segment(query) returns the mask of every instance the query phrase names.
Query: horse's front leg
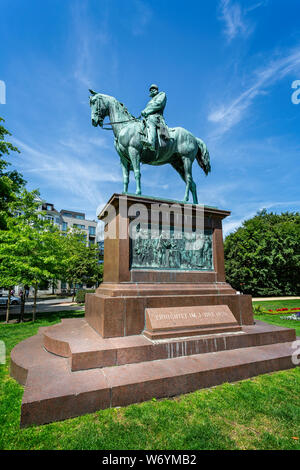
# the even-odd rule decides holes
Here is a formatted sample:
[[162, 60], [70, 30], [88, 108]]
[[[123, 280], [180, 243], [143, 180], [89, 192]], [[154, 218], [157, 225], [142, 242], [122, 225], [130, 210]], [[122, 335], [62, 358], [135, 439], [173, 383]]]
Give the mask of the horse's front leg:
[[141, 194], [141, 183], [140, 164], [140, 156], [138, 151], [133, 147], [129, 147], [128, 152], [130, 159], [132, 163], [132, 167], [133, 167], [136, 184], [136, 194], [139, 195]]

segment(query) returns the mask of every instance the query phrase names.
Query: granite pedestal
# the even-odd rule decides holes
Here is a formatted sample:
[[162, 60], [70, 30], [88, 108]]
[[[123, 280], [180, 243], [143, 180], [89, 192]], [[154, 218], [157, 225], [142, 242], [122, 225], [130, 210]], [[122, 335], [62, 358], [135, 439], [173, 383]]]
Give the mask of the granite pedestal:
[[[40, 329], [37, 335], [18, 344], [11, 353], [11, 375], [25, 387], [21, 410], [21, 426], [47, 423], [81, 415], [109, 407], [122, 406], [155, 398], [169, 397], [222, 383], [244, 379], [260, 374], [294, 367], [292, 359], [295, 330], [277, 327], [258, 322], [254, 325], [251, 296], [239, 295], [225, 280], [222, 229], [222, 219], [230, 213], [209, 207], [189, 206], [192, 232], [197, 224], [197, 212], [202, 211], [204, 236], [195, 254], [176, 251], [177, 242], [170, 245], [168, 257], [157, 242], [152, 258], [131, 241], [128, 232], [138, 208], [141, 223], [147, 228], [153, 221], [150, 216], [152, 207], [167, 202], [148, 198], [114, 194], [100, 215], [105, 221], [104, 268], [104, 281], [94, 294], [87, 294], [85, 318], [64, 320], [56, 325]], [[187, 205], [177, 203], [176, 213], [170, 216], [169, 223], [172, 229], [180, 227], [184, 217], [183, 210]], [[157, 214], [158, 227], [163, 227], [166, 221]], [[188, 254], [193, 265], [189, 269]], [[154, 266], [158, 259], [162, 267]], [[211, 249], [205, 250], [206, 240]], [[180, 262], [184, 269], [177, 268]], [[151, 249], [151, 241], [146, 246]]]
[[[227, 211], [222, 211], [212, 207], [200, 206], [150, 198], [114, 194], [98, 218], [105, 220], [104, 267], [104, 277], [103, 282], [94, 294], [86, 294], [86, 321], [104, 338], [142, 334], [145, 326], [145, 308], [151, 308], [227, 305], [240, 325], [253, 324], [251, 296], [240, 295], [225, 281], [224, 255], [222, 229], [222, 220], [231, 213]], [[132, 267], [132, 247], [129, 226], [138, 211], [142, 223], [147, 227], [155, 218], [162, 227], [165, 221], [158, 218], [161, 213], [166, 214], [168, 209], [172, 209], [166, 218], [172, 230], [184, 227], [188, 217], [191, 229], [195, 230], [198, 219], [203, 221], [203, 230], [211, 233], [212, 253], [212, 263], [209, 269], [180, 269], [165, 267], [162, 262], [160, 268], [148, 268], [142, 266], [138, 268]]]

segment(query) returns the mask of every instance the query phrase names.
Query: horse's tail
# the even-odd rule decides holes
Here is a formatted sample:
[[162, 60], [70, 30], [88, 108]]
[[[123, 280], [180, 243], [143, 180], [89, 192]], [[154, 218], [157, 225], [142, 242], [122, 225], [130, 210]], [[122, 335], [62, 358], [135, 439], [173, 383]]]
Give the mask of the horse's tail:
[[210, 155], [205, 143], [199, 138], [195, 137], [198, 145], [198, 151], [196, 157], [198, 163], [205, 173], [207, 176], [210, 171], [211, 173]]

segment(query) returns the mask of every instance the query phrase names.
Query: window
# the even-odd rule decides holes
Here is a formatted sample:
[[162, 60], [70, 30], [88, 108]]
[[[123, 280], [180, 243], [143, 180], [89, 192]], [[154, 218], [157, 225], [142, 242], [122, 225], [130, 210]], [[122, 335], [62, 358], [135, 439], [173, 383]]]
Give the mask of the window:
[[85, 229], [85, 225], [75, 224], [73, 224], [73, 227], [80, 229]]
[[62, 225], [62, 229], [63, 231], [67, 231], [68, 225], [68, 223], [67, 222], [63, 222]]
[[48, 204], [47, 205], [46, 207], [48, 208], [45, 210], [52, 211], [53, 209], [52, 205]]
[[95, 235], [96, 233], [96, 228], [92, 226], [89, 226], [88, 228], [90, 236], [91, 235]]
[[99, 250], [100, 255], [103, 255], [104, 253], [104, 241], [98, 241], [97, 243]]
[[84, 220], [84, 216], [82, 215], [77, 215], [75, 216], [77, 219], [81, 219]]

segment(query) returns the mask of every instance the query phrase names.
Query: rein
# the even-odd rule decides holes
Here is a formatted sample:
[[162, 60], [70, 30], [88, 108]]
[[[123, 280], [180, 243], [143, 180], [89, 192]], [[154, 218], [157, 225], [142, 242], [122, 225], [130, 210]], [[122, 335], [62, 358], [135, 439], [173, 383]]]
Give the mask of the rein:
[[[111, 127], [111, 125], [127, 123], [133, 121], [137, 121], [139, 120], [141, 116], [140, 116], [137, 118], [134, 117], [128, 120], [112, 122], [108, 122], [104, 124], [106, 125], [110, 125]], [[108, 127], [102, 127], [102, 129], [107, 130], [113, 130], [112, 128]]]

